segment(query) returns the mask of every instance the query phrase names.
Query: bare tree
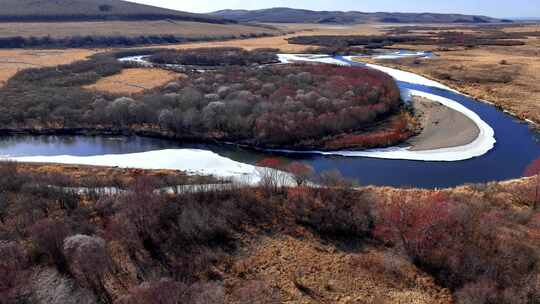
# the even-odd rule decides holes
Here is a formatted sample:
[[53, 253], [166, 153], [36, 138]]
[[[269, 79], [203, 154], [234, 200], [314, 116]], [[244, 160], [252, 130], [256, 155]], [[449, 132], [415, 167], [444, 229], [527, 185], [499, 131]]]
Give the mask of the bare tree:
[[289, 178], [289, 176], [286, 172], [282, 171], [285, 167], [285, 166], [281, 160], [276, 158], [267, 158], [262, 160], [257, 163], [257, 171], [260, 179], [259, 182], [260, 186], [264, 188], [269, 194], [279, 192], [280, 188], [286, 185]]
[[30, 237], [36, 252], [47, 259], [51, 263], [55, 264], [59, 272], [63, 273], [67, 273], [67, 266], [65, 256], [63, 250], [63, 241], [69, 235], [69, 230], [67, 226], [63, 221], [47, 219], [43, 219], [35, 223], [30, 229]]
[[309, 165], [303, 163], [297, 162], [293, 162], [286, 167], [286, 171], [292, 174], [292, 176], [298, 186], [302, 186], [314, 176], [315, 170]]

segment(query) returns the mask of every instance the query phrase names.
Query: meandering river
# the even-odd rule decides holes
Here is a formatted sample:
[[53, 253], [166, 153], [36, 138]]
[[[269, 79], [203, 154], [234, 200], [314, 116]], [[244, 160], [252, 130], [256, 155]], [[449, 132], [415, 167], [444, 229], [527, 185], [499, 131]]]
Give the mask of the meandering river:
[[[488, 104], [479, 102], [456, 92], [444, 88], [399, 81], [400, 87], [416, 90], [453, 100], [476, 114], [493, 129], [497, 142], [493, 148], [483, 155], [465, 160], [441, 162], [383, 159], [362, 157], [328, 156], [312, 153], [263, 152], [226, 145], [189, 145], [169, 140], [137, 137], [127, 137], [41, 136], [18, 136], [0, 137], [0, 156], [27, 161], [59, 162], [110, 165], [150, 168], [190, 169], [194, 162], [200, 162], [192, 171], [202, 173], [206, 167], [219, 168], [218, 174], [248, 174], [258, 160], [271, 156], [281, 157], [287, 161], [302, 161], [314, 167], [318, 172], [335, 169], [340, 171], [344, 176], [356, 179], [360, 184], [369, 185], [407, 186], [432, 188], [453, 186], [468, 183], [476, 183], [510, 179], [520, 177], [528, 164], [540, 157], [540, 134], [532, 130], [527, 124], [520, 121]], [[195, 156], [199, 154], [201, 158], [197, 161]], [[162, 150], [168, 150], [163, 153], [155, 153]], [[182, 157], [189, 152], [189, 158]]]

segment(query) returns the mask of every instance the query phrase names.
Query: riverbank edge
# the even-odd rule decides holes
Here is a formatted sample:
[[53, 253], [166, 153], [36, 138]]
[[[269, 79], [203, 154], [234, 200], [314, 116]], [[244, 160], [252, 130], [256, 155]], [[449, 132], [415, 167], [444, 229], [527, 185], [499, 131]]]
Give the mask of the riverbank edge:
[[[440, 83], [452, 90], [452, 91], [472, 99], [478, 102], [494, 106], [497, 109], [524, 123], [528, 124], [531, 127], [540, 130], [540, 120], [534, 120], [534, 118], [519, 114], [506, 109], [505, 107], [495, 102], [490, 101], [474, 95], [465, 87], [459, 86], [449, 82], [448, 80], [438, 79], [428, 74], [416, 71], [405, 66], [392, 65], [386, 64], [383, 62], [375, 60], [370, 60], [366, 61], [357, 61], [355, 62], [378, 65], [384, 67], [394, 69], [416, 74], [421, 76], [429, 80]], [[366, 59], [356, 56], [352, 56], [361, 59]]]

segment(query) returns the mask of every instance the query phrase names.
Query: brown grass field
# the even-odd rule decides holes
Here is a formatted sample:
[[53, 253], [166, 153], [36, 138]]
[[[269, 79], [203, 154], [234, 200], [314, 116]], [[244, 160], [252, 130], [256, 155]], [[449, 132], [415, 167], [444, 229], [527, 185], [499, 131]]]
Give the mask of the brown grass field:
[[180, 77], [179, 74], [161, 69], [132, 68], [134, 69], [125, 69], [119, 74], [100, 79], [97, 83], [83, 87], [86, 89], [121, 94], [133, 94], [138, 93], [157, 87], [164, 85]]
[[14, 50], [0, 50], [0, 87], [12, 76], [22, 69], [61, 65], [84, 59], [96, 53], [96, 50], [82, 49], [54, 50], [31, 50], [18, 49]]
[[237, 24], [216, 24], [191, 22], [168, 20], [162, 21], [114, 21], [92, 22], [67, 22], [53, 23], [49, 22], [23, 23], [0, 23], [0, 37], [11, 37], [15, 36], [30, 37], [37, 37], [50, 36], [56, 38], [60, 38], [72, 36], [129, 36], [152, 35], [172, 35], [188, 37], [220, 36], [231, 35], [237, 35], [257, 33], [279, 34], [279, 31], [261, 27]]
[[[433, 59], [418, 61], [413, 60], [383, 61], [377, 63], [421, 74], [436, 80], [478, 99], [489, 101], [523, 119], [528, 119], [540, 124], [540, 37], [529, 37], [524, 46], [484, 46], [471, 49], [456, 49], [448, 51], [438, 51], [436, 46], [430, 45], [395, 45], [394, 48], [402, 48], [416, 50], [434, 50], [437, 56]], [[508, 27], [503, 31], [525, 31], [529, 32], [540, 31], [540, 25], [531, 25], [524, 27]]]
[[206, 47], [241, 47], [250, 50], [260, 48], [275, 48], [279, 49], [283, 52], [301, 52], [312, 46], [289, 44], [286, 39], [294, 36], [311, 35], [371, 35], [380, 34], [383, 28], [382, 26], [370, 24], [364, 24], [349, 26], [331, 26], [315, 24], [271, 24], [278, 27], [285, 32], [293, 32], [295, 33], [274, 37], [269, 37], [239, 40], [235, 40], [220, 42], [207, 42], [186, 44], [168, 45], [162, 47], [180, 49]]
[[[123, 25], [122, 29], [115, 27], [114, 31], [121, 31], [125, 34], [160, 33], [168, 29], [186, 34], [219, 33], [223, 34], [228, 31], [233, 34], [238, 34], [253, 28], [240, 25], [226, 25], [204, 24], [197, 23], [181, 22], [181, 24], [188, 24], [192, 27], [178, 27], [179, 22], [174, 23], [162, 22], [84, 22], [77, 23], [46, 24], [45, 30], [39, 28], [38, 23], [0, 23], [0, 36], [9, 36], [14, 33], [34, 35], [46, 34], [52, 30], [57, 30], [54, 35], [61, 36], [76, 33], [78, 29], [83, 33], [110, 33], [110, 24]], [[309, 46], [287, 44], [289, 43], [285, 40], [293, 35], [319, 35], [376, 34], [381, 32], [381, 27], [374, 25], [359, 25], [347, 27], [337, 26], [326, 26], [306, 24], [295, 24], [291, 25], [277, 25], [281, 31], [293, 31], [297, 33], [282, 36], [258, 38], [220, 42], [208, 42], [159, 46], [165, 48], [175, 48], [179, 49], [187, 48], [233, 46], [243, 47], [247, 49], [266, 48], [278, 48], [285, 52], [301, 52]], [[106, 49], [26, 50], [22, 48], [12, 50], [0, 50], [0, 87], [11, 77], [20, 70], [35, 67], [66, 64], [83, 59], [96, 53], [106, 51]], [[66, 24], [73, 26], [72, 28], [60, 26]], [[213, 32], [220, 28], [223, 32]], [[90, 28], [94, 25], [98, 28]]]

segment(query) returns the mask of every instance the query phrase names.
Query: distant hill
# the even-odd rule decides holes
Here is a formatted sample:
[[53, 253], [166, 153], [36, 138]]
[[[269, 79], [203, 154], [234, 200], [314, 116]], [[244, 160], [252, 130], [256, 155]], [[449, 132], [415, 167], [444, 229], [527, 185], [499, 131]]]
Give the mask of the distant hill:
[[63, 21], [84, 21], [113, 20], [161, 20], [168, 19], [180, 21], [191, 21], [209, 23], [234, 23], [236, 21], [226, 20], [218, 16], [214, 16], [190, 13], [166, 9], [118, 0], [0, 0], [0, 22], [31, 22], [52, 21], [56, 22]]
[[481, 23], [510, 22], [510, 20], [504, 20], [483, 16], [455, 14], [417, 13], [386, 13], [382, 12], [374, 13], [368, 13], [353, 11], [348, 12], [336, 11], [315, 11], [299, 9], [283, 8], [269, 8], [271, 9], [253, 10], [222, 10], [211, 13], [212, 15], [241, 22], [291, 23], [328, 23], [343, 24], [372, 22], [393, 23]]

